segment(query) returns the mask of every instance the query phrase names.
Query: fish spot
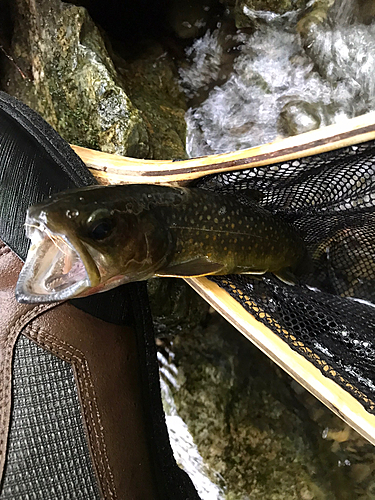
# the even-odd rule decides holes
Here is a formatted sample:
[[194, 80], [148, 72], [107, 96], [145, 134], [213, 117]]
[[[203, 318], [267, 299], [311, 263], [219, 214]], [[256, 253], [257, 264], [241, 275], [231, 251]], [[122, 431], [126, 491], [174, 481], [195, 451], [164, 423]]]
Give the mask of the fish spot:
[[211, 220], [211, 215], [207, 215], [207, 220]]
[[202, 221], [203, 220], [203, 216], [201, 214], [199, 217], [199, 221]]
[[234, 244], [236, 244], [238, 240], [237, 239], [236, 237], [233, 241]]
[[233, 222], [231, 225], [232, 230], [233, 229], [235, 228], [235, 224]]
[[191, 219], [190, 222], [192, 224], [194, 224], [195, 223], [194, 219]]
[[76, 209], [71, 209], [73, 210], [68, 209], [65, 214], [69, 219], [73, 219], [77, 217], [79, 215], [79, 211]]
[[196, 231], [196, 235], [199, 236], [200, 234], [200, 232], [198, 231]]
[[194, 244], [194, 239], [190, 238], [189, 241], [190, 244]]
[[239, 220], [238, 223], [240, 225], [242, 225], [243, 221], [241, 220]]
[[209, 239], [210, 235], [208, 234], [206, 234], [205, 238], [208, 239]]
[[216, 241], [217, 237], [215, 234], [213, 237], [213, 241]]
[[204, 207], [203, 205], [203, 211], [207, 211], [208, 209], [209, 208], [205, 205]]
[[218, 218], [214, 218], [214, 223], [217, 224], [218, 224]]
[[229, 250], [228, 249], [225, 245], [224, 250], [225, 251]]

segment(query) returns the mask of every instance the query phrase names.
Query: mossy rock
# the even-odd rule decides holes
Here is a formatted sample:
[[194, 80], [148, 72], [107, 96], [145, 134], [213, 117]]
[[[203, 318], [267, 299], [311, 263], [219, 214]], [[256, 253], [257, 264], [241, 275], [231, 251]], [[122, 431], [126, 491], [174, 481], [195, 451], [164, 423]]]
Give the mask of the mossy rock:
[[[112, 153], [141, 158], [185, 158], [185, 105], [173, 71], [171, 60], [154, 52], [137, 63], [128, 64], [126, 83], [115, 67], [102, 36], [84, 8], [54, 0], [39, 0], [32, 9], [26, 0], [20, 0], [13, 8], [15, 23], [11, 49], [16, 65], [9, 62], [1, 87], [27, 104], [41, 114], [68, 142]], [[132, 101], [127, 92], [131, 88], [138, 89], [132, 93], [136, 102]]]
[[177, 383], [172, 389], [178, 413], [187, 424], [206, 466], [211, 472], [210, 479], [218, 485], [218, 478], [223, 478], [219, 485], [226, 493], [225, 500], [242, 500], [246, 498], [257, 500], [302, 500], [334, 500], [338, 498], [350, 500], [344, 493], [348, 485], [345, 478], [345, 471], [339, 469], [335, 479], [339, 484], [334, 489], [339, 490], [341, 496], [335, 494], [331, 487], [330, 476], [335, 465], [335, 456], [329, 452], [330, 443], [321, 441], [321, 430], [308, 416], [306, 409], [300, 403], [291, 387], [291, 379], [238, 332], [215, 314], [205, 330], [199, 327], [189, 331], [183, 331], [175, 337], [170, 348], [177, 371], [176, 377]]

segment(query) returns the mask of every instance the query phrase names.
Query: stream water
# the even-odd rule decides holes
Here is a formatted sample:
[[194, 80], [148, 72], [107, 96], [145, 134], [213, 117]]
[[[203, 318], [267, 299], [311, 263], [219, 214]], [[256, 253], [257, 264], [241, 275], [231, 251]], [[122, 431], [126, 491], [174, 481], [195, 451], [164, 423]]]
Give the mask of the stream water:
[[375, 80], [373, 76], [375, 61], [375, 24], [364, 25], [351, 15], [350, 7], [355, 2], [341, 1], [329, 14], [325, 22], [313, 26], [305, 34], [300, 11], [266, 17], [264, 12], [252, 14], [261, 24], [255, 32], [249, 34], [245, 30], [233, 32], [231, 25], [224, 22], [215, 30], [194, 41], [187, 53], [189, 64], [180, 69], [181, 84], [192, 104], [187, 114], [188, 133], [187, 142], [188, 153], [192, 157], [238, 150], [269, 142], [280, 136], [292, 135], [330, 124], [365, 113], [375, 108]]

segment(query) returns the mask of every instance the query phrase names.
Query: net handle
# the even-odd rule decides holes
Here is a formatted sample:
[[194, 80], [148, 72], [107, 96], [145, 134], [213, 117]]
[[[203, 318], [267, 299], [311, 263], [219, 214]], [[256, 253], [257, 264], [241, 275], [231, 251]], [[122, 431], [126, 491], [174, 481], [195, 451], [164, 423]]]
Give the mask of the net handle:
[[326, 152], [375, 139], [375, 111], [361, 116], [343, 121], [343, 123], [332, 125], [284, 139], [280, 139], [264, 145], [225, 154], [212, 155], [191, 159], [178, 161], [146, 160], [115, 155], [73, 145], [71, 146], [86, 164], [100, 184], [115, 184], [142, 183], [182, 185], [206, 175], [238, 170], [287, 161]]

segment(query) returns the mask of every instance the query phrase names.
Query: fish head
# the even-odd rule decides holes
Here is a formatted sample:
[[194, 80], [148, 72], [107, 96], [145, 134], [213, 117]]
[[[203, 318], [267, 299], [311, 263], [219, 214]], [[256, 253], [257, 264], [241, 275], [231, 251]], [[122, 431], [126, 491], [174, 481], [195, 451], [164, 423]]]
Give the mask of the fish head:
[[[81, 297], [104, 291], [124, 283], [148, 278], [152, 275], [155, 262], [161, 261], [163, 253], [162, 234], [151, 214], [122, 196], [121, 200], [116, 198], [116, 190], [112, 191], [113, 197], [107, 192], [103, 198], [102, 187], [97, 186], [58, 194], [45, 202], [33, 206], [28, 209], [25, 225], [27, 237], [31, 240], [31, 245], [16, 287], [16, 297], [19, 302], [33, 303], [58, 301], [76, 297]], [[151, 246], [157, 255], [150, 251]], [[138, 210], [131, 210], [136, 205]], [[154, 238], [155, 244], [151, 245]]]

